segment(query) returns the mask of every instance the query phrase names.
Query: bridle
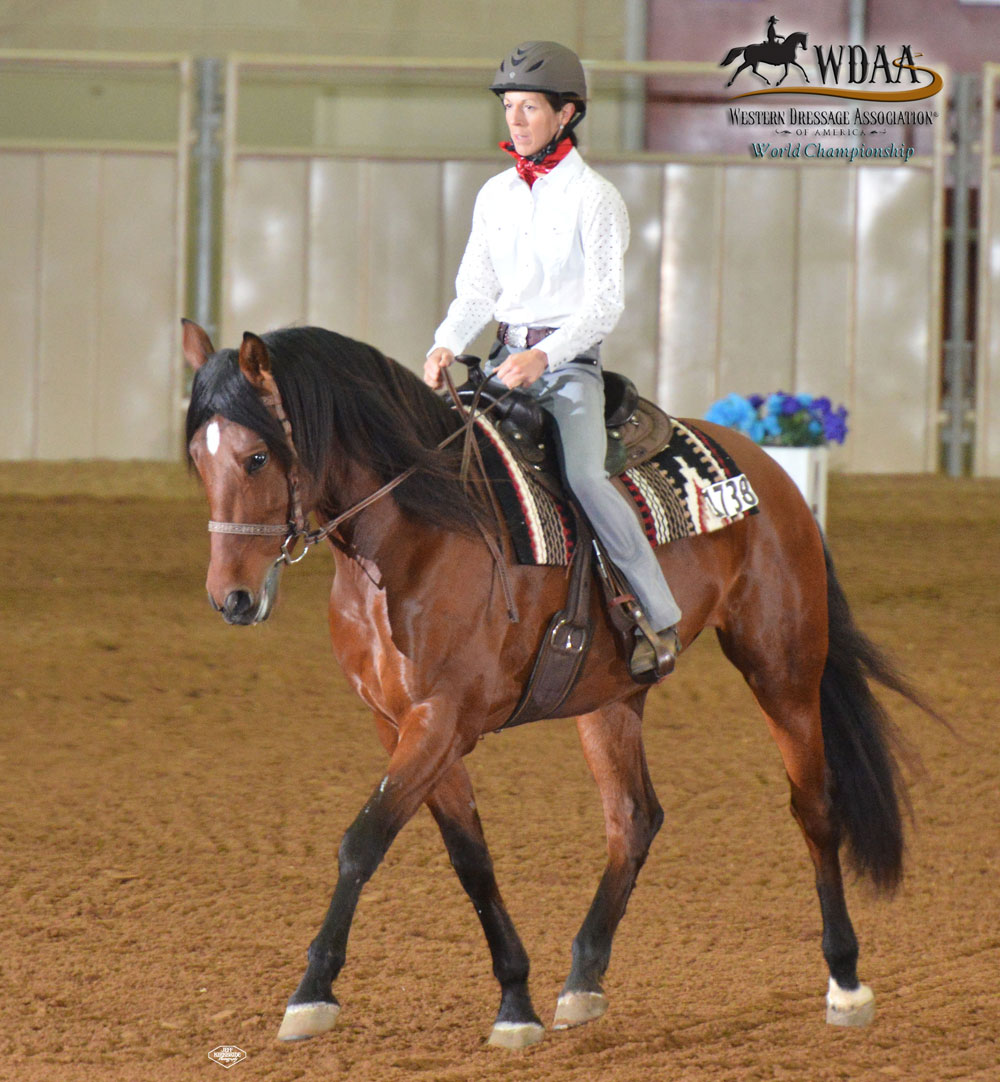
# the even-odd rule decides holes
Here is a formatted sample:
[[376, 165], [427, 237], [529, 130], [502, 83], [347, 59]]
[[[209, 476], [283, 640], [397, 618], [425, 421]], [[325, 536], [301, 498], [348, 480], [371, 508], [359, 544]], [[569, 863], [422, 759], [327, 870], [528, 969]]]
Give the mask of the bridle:
[[[259, 377], [263, 385], [263, 392], [260, 397], [262, 403], [279, 423], [283, 431], [291, 462], [286, 474], [289, 498], [289, 517], [285, 524], [227, 522], [209, 519], [208, 532], [246, 536], [284, 537], [275, 565], [299, 563], [314, 545], [331, 536], [346, 551], [348, 547], [337, 532], [340, 525], [383, 497], [410, 477], [418, 467], [412, 466], [401, 474], [317, 529], [310, 530], [302, 502], [300, 479], [301, 462], [294, 440], [291, 426], [276, 382], [271, 371], [261, 371]], [[437, 446], [443, 447], [463, 431], [459, 430]], [[298, 554], [293, 554], [300, 539], [303, 547]]]
[[[300, 461], [289, 420], [276, 382], [271, 371], [260, 370], [259, 376], [262, 386], [261, 402], [282, 427], [292, 464], [286, 473], [289, 497], [289, 519], [283, 524], [228, 522], [213, 520], [208, 521], [208, 532], [246, 536], [285, 537], [274, 566], [298, 564], [315, 544], [329, 538], [344, 552], [353, 556], [353, 551], [339, 534], [339, 526], [354, 517], [402, 484], [418, 470], [417, 464], [412, 466], [317, 529], [310, 530], [303, 508], [300, 481]], [[463, 456], [462, 477], [466, 473], [471, 447], [478, 458], [478, 447], [474, 434], [475, 417], [487, 413], [506, 398], [510, 391], [493, 401], [482, 411], [477, 411], [482, 384], [476, 391], [468, 408], [461, 401], [449, 373], [442, 368], [442, 374], [451, 397], [464, 420], [464, 424], [437, 445], [438, 451], [464, 434], [467, 441]], [[517, 620], [516, 608], [506, 575], [503, 556], [480, 523], [480, 529], [500, 572], [501, 581], [512, 622]], [[295, 549], [300, 540], [303, 545], [296, 556]]]

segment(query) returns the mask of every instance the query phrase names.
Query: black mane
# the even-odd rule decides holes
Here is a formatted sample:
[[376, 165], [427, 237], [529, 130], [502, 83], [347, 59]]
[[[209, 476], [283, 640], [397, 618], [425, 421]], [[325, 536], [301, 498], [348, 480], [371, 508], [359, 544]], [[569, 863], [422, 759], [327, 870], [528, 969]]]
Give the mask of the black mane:
[[[416, 464], [418, 471], [390, 494], [402, 508], [425, 521], [449, 529], [470, 532], [483, 508], [459, 479], [462, 437], [441, 451], [436, 445], [459, 426], [456, 414], [415, 375], [371, 346], [315, 326], [285, 329], [262, 334], [303, 468], [318, 482], [322, 482], [331, 452], [338, 450], [373, 469], [384, 484]], [[259, 434], [286, 469], [291, 462], [283, 431], [239, 369], [237, 350], [221, 350], [196, 372], [186, 421], [187, 442], [216, 413]]]

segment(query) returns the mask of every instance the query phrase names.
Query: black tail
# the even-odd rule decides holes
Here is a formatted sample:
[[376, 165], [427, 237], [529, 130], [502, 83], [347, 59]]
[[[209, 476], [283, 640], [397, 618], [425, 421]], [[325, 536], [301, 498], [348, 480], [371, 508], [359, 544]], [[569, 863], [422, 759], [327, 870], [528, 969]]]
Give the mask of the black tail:
[[727, 54], [719, 66], [726, 66], [732, 62], [743, 50], [744, 47], [733, 47]]
[[892, 891], [902, 878], [904, 846], [901, 800], [903, 796], [897, 753], [902, 746], [893, 724], [871, 691], [869, 679], [895, 691], [930, 713], [934, 713], [881, 650], [856, 627], [829, 553], [825, 551], [828, 595], [829, 651], [821, 683], [821, 708], [825, 753], [832, 780], [832, 802], [852, 864], [860, 874], [868, 875], [878, 889]]

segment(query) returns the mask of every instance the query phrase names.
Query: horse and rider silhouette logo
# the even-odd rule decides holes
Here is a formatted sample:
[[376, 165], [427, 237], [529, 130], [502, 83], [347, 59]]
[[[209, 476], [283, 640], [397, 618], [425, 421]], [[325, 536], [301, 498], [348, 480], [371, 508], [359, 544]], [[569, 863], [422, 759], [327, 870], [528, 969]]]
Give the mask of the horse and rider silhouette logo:
[[808, 75], [796, 59], [796, 54], [799, 49], [806, 50], [807, 34], [802, 32], [796, 32], [783, 37], [776, 32], [777, 17], [773, 15], [768, 18], [766, 41], [732, 48], [720, 64], [723, 67], [728, 66], [742, 53], [743, 61], [726, 85], [730, 87], [738, 75], [747, 68], [770, 86], [770, 81], [756, 69], [758, 64], [765, 64], [777, 67], [784, 67], [784, 72], [775, 85], [779, 87], [786, 77], [790, 66], [798, 68], [806, 82], [809, 82]]

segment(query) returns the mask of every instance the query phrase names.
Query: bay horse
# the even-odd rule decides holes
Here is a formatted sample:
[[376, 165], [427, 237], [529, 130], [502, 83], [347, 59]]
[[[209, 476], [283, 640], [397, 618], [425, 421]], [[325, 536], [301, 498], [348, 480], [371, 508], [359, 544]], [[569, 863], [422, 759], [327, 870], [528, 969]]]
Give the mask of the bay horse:
[[742, 53], [744, 62], [738, 67], [726, 86], [730, 87], [741, 71], [749, 67], [754, 74], [770, 85], [770, 81], [757, 70], [757, 65], [763, 63], [772, 66], [784, 66], [784, 73], [775, 85], [780, 86], [788, 74], [788, 69], [791, 64], [798, 68], [808, 83], [808, 76], [796, 59], [797, 50], [807, 48], [807, 34], [800, 32], [789, 34], [783, 41], [771, 43], [767, 41], [742, 47], [735, 47], [729, 51], [719, 66], [727, 66]]
[[[546, 625], [565, 600], [565, 569], [515, 565], [505, 536], [507, 598], [481, 527], [486, 520], [482, 494], [461, 479], [459, 443], [436, 447], [462, 426], [455, 412], [415, 376], [371, 346], [317, 327], [245, 335], [239, 348], [216, 351], [200, 326], [184, 322], [184, 352], [195, 373], [187, 420], [188, 452], [207, 493], [211, 517], [207, 591], [213, 607], [231, 624], [256, 625], [273, 609], [282, 564], [298, 558], [288, 546], [305, 514], [340, 527], [328, 534], [336, 566], [328, 612], [333, 651], [348, 681], [371, 710], [389, 765], [340, 843], [336, 890], [278, 1032], [283, 1041], [313, 1037], [331, 1028], [340, 1009], [331, 987], [345, 962], [348, 935], [360, 893], [404, 825], [425, 802], [436, 820], [452, 864], [482, 923], [501, 995], [489, 1043], [514, 1048], [533, 1044], [545, 1033], [528, 993], [529, 959], [501, 898], [463, 757], [515, 710]], [[682, 608], [681, 643], [686, 650], [704, 628], [714, 628], [726, 656], [749, 684], [778, 746], [790, 786], [790, 804], [812, 859], [823, 925], [822, 950], [828, 966], [827, 1021], [862, 1026], [874, 1013], [874, 993], [857, 979], [858, 944], [845, 901], [839, 852], [843, 842], [856, 869], [890, 892], [902, 874], [904, 842], [894, 728], [869, 687], [871, 678], [916, 701], [914, 691], [855, 624], [814, 517], [789, 476], [758, 446], [732, 430], [698, 421], [744, 470], [759, 498], [759, 512], [722, 530], [666, 544], [657, 554]], [[613, 937], [663, 815], [648, 773], [641, 728], [648, 687], [636, 684], [597, 592], [592, 597], [593, 643], [578, 682], [558, 716], [576, 717], [580, 741], [603, 804], [609, 857], [595, 897], [572, 944], [572, 960], [553, 1023], [556, 1029], [583, 1024], [604, 1014], [608, 1001], [601, 983], [609, 964]], [[369, 501], [395, 479], [393, 492]]]

